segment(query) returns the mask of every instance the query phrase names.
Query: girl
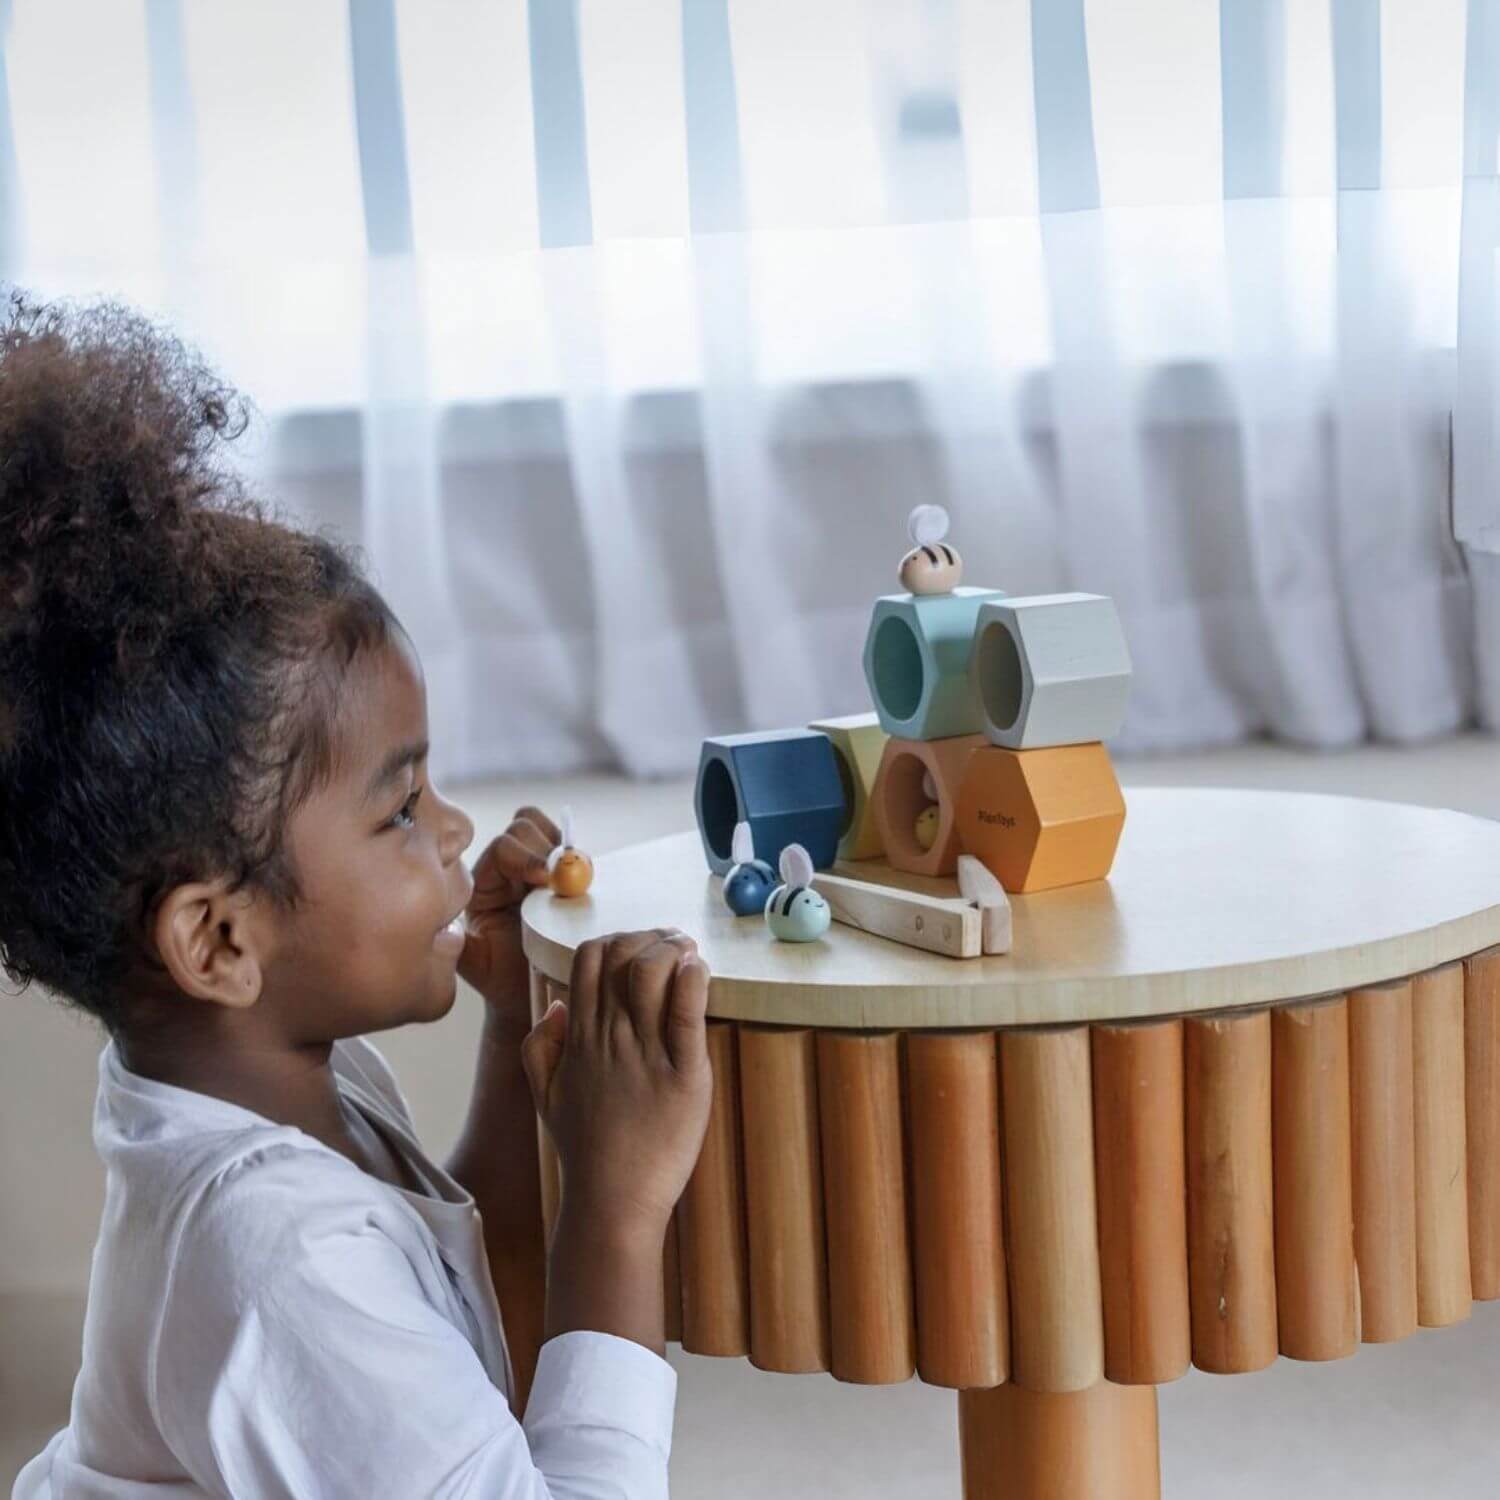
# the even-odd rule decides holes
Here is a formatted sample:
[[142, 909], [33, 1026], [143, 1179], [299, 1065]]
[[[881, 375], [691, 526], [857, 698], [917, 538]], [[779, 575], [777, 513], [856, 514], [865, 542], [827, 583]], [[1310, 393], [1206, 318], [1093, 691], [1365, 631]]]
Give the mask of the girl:
[[[0, 320], [0, 965], [22, 985], [34, 979], [96, 1016], [106, 1028], [94, 1127], [108, 1182], [70, 1424], [19, 1477], [17, 1500], [214, 1496], [514, 1500], [665, 1496], [675, 1376], [661, 1356], [663, 1232], [702, 1143], [711, 1089], [704, 1030], [708, 975], [691, 942], [675, 929], [622, 935], [579, 949], [569, 1001], [531, 1028], [517, 907], [559, 836], [550, 819], [529, 807], [466, 869], [473, 825], [425, 776], [429, 734], [421, 666], [397, 620], [340, 546], [277, 523], [223, 465], [222, 442], [244, 429], [244, 405], [175, 340], [117, 307], [78, 312], [12, 296]], [[447, 1013], [461, 973], [484, 996], [486, 1015], [467, 1127], [446, 1169], [423, 1154], [395, 1080], [364, 1034]], [[560, 1152], [568, 1186], [549, 1252], [540, 1243], [535, 1117], [539, 1111]]]

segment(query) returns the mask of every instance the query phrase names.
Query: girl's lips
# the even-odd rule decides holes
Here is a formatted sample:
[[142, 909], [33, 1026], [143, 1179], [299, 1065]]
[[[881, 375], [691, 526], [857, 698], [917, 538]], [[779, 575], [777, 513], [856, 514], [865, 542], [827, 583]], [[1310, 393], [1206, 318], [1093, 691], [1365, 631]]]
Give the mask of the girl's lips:
[[466, 935], [463, 917], [459, 916], [438, 932], [434, 940], [434, 947], [439, 951], [457, 958], [462, 952], [466, 941]]

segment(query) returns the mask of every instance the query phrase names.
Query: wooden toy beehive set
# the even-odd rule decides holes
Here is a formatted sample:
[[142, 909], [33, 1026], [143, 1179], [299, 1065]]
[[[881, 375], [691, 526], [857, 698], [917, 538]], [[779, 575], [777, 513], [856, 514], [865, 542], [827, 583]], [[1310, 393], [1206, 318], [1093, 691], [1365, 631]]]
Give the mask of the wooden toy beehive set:
[[[962, 558], [946, 540], [949, 519], [941, 506], [923, 505], [910, 514], [911, 549], [900, 562], [904, 592], [876, 600], [862, 658], [875, 713], [817, 721], [805, 728], [711, 738], [703, 743], [695, 794], [697, 820], [710, 870], [725, 877], [725, 901], [738, 916], [763, 911], [774, 935], [791, 942], [820, 937], [828, 922], [803, 896], [821, 895], [833, 919], [923, 948], [962, 957], [1009, 950], [1008, 893], [1031, 893], [1105, 878], [1110, 873], [1126, 810], [1104, 741], [1120, 730], [1132, 677], [1128, 649], [1112, 599], [1084, 592], [1012, 598], [1001, 590], [961, 586]], [[773, 910], [791, 891], [799, 917]]]

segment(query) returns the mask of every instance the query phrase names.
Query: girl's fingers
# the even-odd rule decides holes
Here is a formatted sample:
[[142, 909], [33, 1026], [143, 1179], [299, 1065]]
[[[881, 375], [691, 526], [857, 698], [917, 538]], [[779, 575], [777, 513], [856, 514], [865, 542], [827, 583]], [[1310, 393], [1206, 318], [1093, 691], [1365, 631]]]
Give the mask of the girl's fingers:
[[691, 940], [681, 933], [658, 940], [637, 954], [630, 965], [628, 991], [616, 1025], [628, 1024], [642, 1052], [653, 1060], [664, 1053], [663, 1016], [674, 973], [682, 960], [695, 950]]
[[[576, 950], [571, 975], [569, 1040], [574, 1046], [603, 1039], [615, 1051], [633, 1035], [640, 1047], [655, 1051], [663, 1046], [663, 1010], [673, 971], [680, 960], [696, 953], [695, 943], [678, 929], [657, 929], [588, 940]], [[650, 961], [638, 964], [649, 953]]]
[[654, 930], [617, 934], [608, 941], [605, 957], [605, 969], [601, 985], [601, 1003], [600, 1024], [601, 1032], [609, 1030], [619, 1021], [630, 1022], [630, 992], [632, 967], [637, 957], [660, 940], [660, 934]]
[[509, 826], [508, 833], [533, 851], [545, 858], [554, 846], [555, 841], [549, 840], [545, 832], [534, 823], [524, 818], [517, 817]]
[[[609, 1036], [613, 1016], [628, 1005], [629, 966], [636, 954], [664, 935], [664, 929], [638, 932], [624, 932], [593, 940], [584, 947], [597, 947], [597, 966], [593, 968], [588, 1020], [579, 1035], [591, 1039]], [[578, 1009], [575, 1001], [574, 1010], [577, 1019]]]
[[512, 831], [498, 837], [494, 846], [497, 866], [501, 873], [515, 885], [522, 895], [531, 885], [546, 884], [548, 875], [545, 853], [530, 846]]
[[706, 1038], [706, 1020], [710, 970], [696, 952], [682, 960], [676, 971], [667, 1003], [664, 1033], [669, 1057], [679, 1073], [689, 1073], [708, 1065]]
[[562, 842], [559, 828], [546, 814], [536, 807], [528, 805], [517, 809], [514, 819], [526, 821], [536, 827], [544, 835], [549, 848]]
[[545, 878], [545, 859], [507, 832], [493, 839], [473, 866], [474, 893], [470, 901], [470, 909], [476, 912], [502, 910], [517, 904], [536, 882], [529, 878], [533, 860], [537, 860]]

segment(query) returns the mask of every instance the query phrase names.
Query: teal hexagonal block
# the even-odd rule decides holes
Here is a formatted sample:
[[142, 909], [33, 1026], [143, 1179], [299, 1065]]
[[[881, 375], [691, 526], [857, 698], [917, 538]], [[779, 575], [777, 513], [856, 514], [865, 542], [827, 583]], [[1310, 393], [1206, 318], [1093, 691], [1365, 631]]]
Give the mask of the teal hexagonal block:
[[885, 596], [876, 601], [864, 649], [864, 670], [875, 710], [886, 733], [902, 739], [931, 740], [979, 733], [984, 722], [970, 674], [970, 662], [980, 605], [1007, 597], [1002, 589], [958, 588], [949, 594], [922, 596], [907, 594]]

